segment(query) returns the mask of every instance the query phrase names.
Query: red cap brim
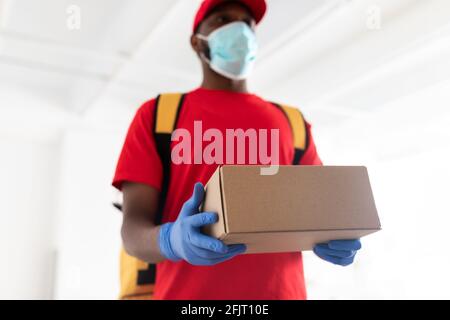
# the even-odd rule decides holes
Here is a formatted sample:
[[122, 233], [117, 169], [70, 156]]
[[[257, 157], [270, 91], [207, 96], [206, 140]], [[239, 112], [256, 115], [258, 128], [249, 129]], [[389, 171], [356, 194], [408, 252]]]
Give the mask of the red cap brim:
[[267, 7], [265, 0], [206, 0], [202, 2], [202, 3], [196, 14], [194, 21], [193, 28], [193, 32], [195, 33], [197, 29], [200, 24], [215, 7], [223, 3], [228, 2], [233, 2], [231, 1], [239, 2], [245, 5], [250, 11], [257, 24], [262, 20], [265, 14]]

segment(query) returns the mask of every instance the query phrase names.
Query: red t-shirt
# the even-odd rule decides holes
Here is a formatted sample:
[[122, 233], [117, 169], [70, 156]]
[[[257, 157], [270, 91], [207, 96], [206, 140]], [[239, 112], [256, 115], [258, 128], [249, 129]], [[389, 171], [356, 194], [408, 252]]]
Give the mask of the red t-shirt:
[[[306, 295], [301, 252], [298, 253], [256, 254], [241, 255], [223, 263], [213, 266], [194, 266], [184, 261], [175, 263], [167, 260], [158, 264], [154, 299], [306, 299]], [[218, 129], [225, 135], [225, 129], [279, 129], [279, 165], [291, 165], [294, 154], [292, 132], [288, 121], [283, 112], [268, 102], [252, 94], [236, 93], [218, 90], [211, 90], [200, 88], [191, 92], [186, 96], [179, 118], [177, 128], [187, 129], [193, 137], [194, 121], [202, 121], [203, 132], [212, 127]], [[149, 100], [139, 109], [129, 129], [117, 167], [113, 185], [120, 189], [123, 182], [127, 181], [146, 184], [160, 190], [162, 179], [162, 167], [152, 134], [155, 100]], [[206, 184], [218, 165], [214, 164], [184, 164], [176, 165], [171, 163], [171, 180], [162, 222], [175, 221], [183, 203], [190, 197], [195, 183], [199, 181]], [[311, 126], [307, 123], [307, 131], [309, 139], [309, 145], [301, 161], [300, 165], [321, 165], [311, 133]]]

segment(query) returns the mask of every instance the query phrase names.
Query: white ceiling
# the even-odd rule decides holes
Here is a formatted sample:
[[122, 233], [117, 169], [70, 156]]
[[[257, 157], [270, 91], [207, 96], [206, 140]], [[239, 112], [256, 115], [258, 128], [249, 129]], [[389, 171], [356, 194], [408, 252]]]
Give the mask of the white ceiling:
[[[14, 101], [13, 92], [23, 91], [44, 101], [74, 117], [101, 119], [107, 110], [113, 122], [115, 112], [117, 120], [136, 109], [140, 103], [160, 92], [190, 90], [200, 83], [199, 63], [188, 45], [193, 16], [201, 0], [0, 0], [0, 89]], [[251, 81], [253, 91], [271, 99], [299, 105], [316, 124], [326, 126], [336, 124], [358, 116], [376, 112], [379, 107], [393, 100], [449, 79], [450, 75], [450, 0], [269, 0], [269, 13], [257, 30], [262, 49], [256, 71]], [[81, 30], [71, 30], [66, 26], [71, 14], [67, 10], [76, 5], [81, 11]], [[373, 30], [366, 25], [373, 8], [379, 8], [382, 14], [381, 29]], [[0, 104], [0, 111], [11, 106]]]
[[[189, 39], [194, 13], [201, 0], [172, 0], [168, 1], [142, 0], [121, 1], [117, 0], [42, 0], [38, 1], [20, 0], [1, 0], [0, 59], [1, 83], [20, 85], [43, 96], [65, 108], [77, 112], [85, 111], [112, 93], [127, 102], [130, 96], [139, 95], [139, 99], [147, 98], [161, 91], [187, 90], [198, 85], [200, 78], [198, 62], [189, 45]], [[334, 3], [338, 1], [314, 0], [299, 1], [295, 0], [273, 1], [269, 1], [270, 9], [259, 33], [263, 53], [275, 50], [280, 40], [297, 21], [303, 20], [326, 3]], [[66, 25], [72, 14], [67, 11], [73, 5], [80, 7], [81, 26], [80, 30], [70, 30]], [[285, 15], [286, 10], [296, 11], [296, 15]]]

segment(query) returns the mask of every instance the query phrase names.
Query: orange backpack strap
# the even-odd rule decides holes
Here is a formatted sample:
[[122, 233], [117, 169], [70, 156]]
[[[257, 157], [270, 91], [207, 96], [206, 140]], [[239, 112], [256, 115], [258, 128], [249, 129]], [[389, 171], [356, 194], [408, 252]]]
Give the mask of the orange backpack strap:
[[180, 111], [184, 101], [185, 94], [179, 93], [167, 93], [159, 95], [156, 99], [153, 132], [157, 150], [162, 164], [163, 172], [163, 178], [158, 208], [156, 214], [156, 220], [155, 222], [158, 226], [162, 221], [162, 216], [167, 196], [170, 179], [171, 155], [171, 136], [176, 127]]
[[[158, 95], [155, 101], [153, 129], [153, 134], [158, 154], [162, 163], [163, 171], [163, 179], [159, 204], [159, 207], [157, 211], [155, 224], [160, 224], [162, 219], [162, 213], [165, 203], [170, 177], [171, 150], [170, 149], [172, 132], [176, 129], [179, 113], [184, 101], [185, 94], [177, 93], [168, 93]], [[122, 211], [122, 202], [113, 202], [113, 206], [120, 211]]]
[[291, 106], [274, 103], [273, 104], [277, 107], [284, 113], [288, 120], [291, 128], [293, 137], [294, 145], [294, 158], [292, 164], [297, 165], [299, 164], [308, 146], [308, 139], [306, 123], [302, 113], [301, 113], [299, 109]]
[[[172, 133], [176, 128], [179, 113], [183, 104], [185, 95], [180, 93], [160, 94], [156, 99], [153, 128], [153, 135], [158, 153], [163, 167], [163, 179], [156, 216], [155, 224], [159, 225], [162, 221], [163, 213], [170, 181], [171, 149], [170, 151]], [[156, 264], [149, 264], [129, 255], [122, 248], [121, 255], [121, 299], [151, 299], [153, 296], [154, 287], [156, 276]], [[120, 210], [123, 209], [118, 202], [113, 205]]]

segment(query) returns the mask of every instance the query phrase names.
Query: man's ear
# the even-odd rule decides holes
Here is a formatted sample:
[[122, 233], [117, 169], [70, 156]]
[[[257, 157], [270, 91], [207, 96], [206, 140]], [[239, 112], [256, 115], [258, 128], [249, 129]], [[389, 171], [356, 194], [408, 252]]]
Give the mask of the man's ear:
[[202, 41], [194, 34], [192, 34], [190, 40], [191, 45], [192, 49], [197, 53], [198, 56], [201, 52], [203, 52], [204, 49]]

